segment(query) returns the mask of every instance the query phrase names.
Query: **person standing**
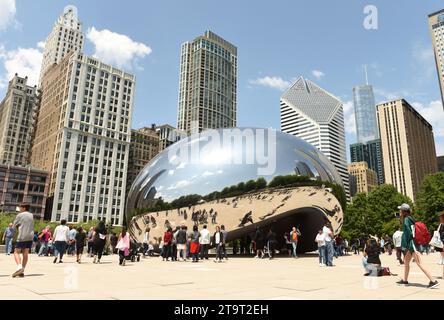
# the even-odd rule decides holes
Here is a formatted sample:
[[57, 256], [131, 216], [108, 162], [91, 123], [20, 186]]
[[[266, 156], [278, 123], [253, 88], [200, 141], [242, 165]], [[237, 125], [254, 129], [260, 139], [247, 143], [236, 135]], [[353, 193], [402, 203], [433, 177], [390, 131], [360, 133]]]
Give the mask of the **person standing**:
[[200, 240], [200, 234], [198, 230], [198, 226], [194, 224], [193, 228], [193, 232], [191, 233], [190, 240], [190, 252], [192, 256], [192, 262], [197, 263], [199, 260], [199, 247], [200, 243], [199, 238]]
[[397, 231], [394, 233], [392, 237], [396, 252], [396, 258], [401, 266], [402, 265], [404, 264], [402, 257], [403, 252], [402, 251], [402, 237], [403, 233], [399, 227], [398, 227]]
[[40, 246], [40, 250], [39, 248], [38, 256], [42, 256], [47, 254], [49, 242], [50, 242], [52, 236], [49, 225], [48, 227], [47, 225], [42, 231], [40, 235], [39, 234]]
[[319, 266], [322, 267], [326, 266], [325, 247], [325, 236], [322, 229], [320, 229], [315, 239], [315, 243], [316, 242], [318, 246], [319, 260]]
[[3, 241], [5, 244], [5, 251], [6, 255], [10, 256], [12, 249], [12, 244], [15, 233], [15, 230], [12, 223], [11, 222], [5, 230], [5, 232], [3, 236]]
[[116, 248], [118, 241], [118, 237], [116, 233], [112, 233], [112, 234], [110, 237], [111, 255], [112, 254], [118, 253], [116, 252]]
[[[437, 231], [440, 237], [441, 243], [444, 243], [444, 211], [438, 214], [439, 220], [440, 220], [440, 224]], [[444, 279], [444, 249], [442, 248], [435, 247], [435, 250], [440, 253], [440, 264], [443, 265], [443, 272], [442, 279]]]
[[292, 257], [293, 248], [292, 243], [290, 240], [290, 234], [291, 233], [287, 232], [284, 234], [284, 238], [286, 246], [286, 247], [288, 254], [289, 257]]
[[292, 246], [292, 256], [295, 258], [297, 258], [297, 249], [298, 239], [299, 233], [296, 227], [293, 227], [291, 232], [290, 233], [290, 239]]
[[13, 223], [13, 227], [14, 229], [18, 228], [18, 235], [16, 244], [14, 252], [14, 258], [17, 266], [17, 270], [12, 274], [12, 277], [24, 277], [24, 273], [28, 262], [29, 250], [31, 249], [34, 235], [34, 219], [33, 215], [29, 211], [30, 207], [29, 204], [23, 203], [17, 207], [18, 214], [15, 219]]
[[209, 232], [207, 229], [207, 225], [204, 225], [203, 228], [200, 233], [200, 238], [201, 260], [205, 259], [208, 260], [208, 251], [211, 240], [211, 237]]
[[216, 230], [213, 236], [215, 249], [216, 249], [216, 257], [214, 261], [214, 262], [219, 263], [217, 262], [222, 262], [222, 240], [223, 236], [221, 232], [221, 230], [219, 226], [216, 226]]
[[93, 257], [93, 251], [94, 253], [93, 247], [94, 231], [94, 227], [91, 227], [88, 233], [87, 238], [87, 253], [89, 257]]
[[82, 227], [78, 227], [77, 232], [75, 236], [76, 255], [77, 259], [76, 261], [80, 264], [84, 249], [85, 245], [86, 237], [87, 236], [85, 232]]
[[267, 235], [267, 238], [266, 238], [268, 245], [268, 249], [270, 258], [268, 259], [272, 260], [274, 258], [275, 254], [275, 250], [277, 242], [277, 238], [275, 233], [274, 233], [272, 229], [270, 229]]
[[411, 215], [411, 210], [409, 204], [403, 204], [397, 208], [400, 210], [400, 217], [403, 228], [402, 243], [402, 248], [404, 252], [404, 278], [397, 282], [398, 285], [408, 285], [408, 279], [410, 268], [410, 263], [413, 258], [418, 266], [426, 276], [429, 280], [428, 288], [435, 288], [439, 286], [439, 282], [433, 278], [430, 272], [422, 262], [421, 255], [418, 253], [414, 239], [415, 227], [415, 221]]
[[144, 234], [143, 243], [143, 256], [145, 257], [147, 254], [149, 246], [149, 239], [150, 229], [151, 228], [147, 227]]
[[256, 230], [254, 238], [255, 243], [256, 247], [256, 254], [255, 258], [263, 258], [264, 256], [263, 252], [264, 244], [264, 236], [260, 228], [256, 226]]
[[116, 246], [116, 249], [118, 249], [119, 259], [119, 263], [120, 267], [125, 265], [126, 258], [129, 254], [130, 244], [130, 239], [129, 234], [127, 231], [126, 227], [123, 227], [122, 230], [121, 234], [119, 236], [118, 242]]
[[333, 233], [328, 222], [326, 222], [323, 228], [323, 232], [325, 243], [325, 247], [324, 252], [325, 262], [326, 266], [331, 267], [333, 266], [333, 257], [334, 253], [333, 242]]
[[227, 237], [228, 232], [225, 230], [225, 226], [223, 225], [221, 225], [222, 241], [222, 257], [223, 259], [228, 260], [227, 251], [226, 249]]
[[77, 231], [74, 226], [70, 226], [69, 237], [69, 243], [68, 250], [68, 254], [72, 256], [75, 254], [76, 244], [75, 235], [76, 237]]
[[187, 259], [187, 254], [186, 250], [187, 242], [187, 233], [184, 225], [183, 224], [177, 233], [176, 237], [177, 253], [177, 261], [186, 261]]
[[53, 263], [57, 263], [57, 259], [59, 258], [59, 263], [63, 263], [63, 256], [66, 250], [67, 246], [69, 242], [69, 234], [70, 230], [68, 226], [66, 226], [66, 220], [62, 219], [60, 223], [60, 225], [55, 228], [53, 237], [54, 239], [55, 253], [55, 257], [53, 261]]
[[172, 253], [172, 244], [173, 236], [172, 229], [170, 226], [164, 234], [163, 241], [163, 261], [168, 261], [168, 260], [171, 255], [171, 259], [173, 262]]
[[100, 263], [101, 257], [102, 257], [104, 248], [106, 243], [107, 231], [104, 221], [100, 221], [96, 227], [95, 229], [93, 242], [94, 252], [94, 256], [93, 263]]

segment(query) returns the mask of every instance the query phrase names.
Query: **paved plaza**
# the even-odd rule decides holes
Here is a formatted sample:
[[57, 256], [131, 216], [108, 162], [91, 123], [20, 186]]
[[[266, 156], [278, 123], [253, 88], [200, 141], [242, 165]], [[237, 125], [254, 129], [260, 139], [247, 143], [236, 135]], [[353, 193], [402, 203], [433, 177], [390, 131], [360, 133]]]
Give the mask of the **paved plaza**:
[[[15, 270], [13, 256], [0, 255], [0, 299], [39, 299], [43, 300], [64, 299], [72, 300], [95, 299], [119, 300], [124, 299], [261, 299], [294, 299], [298, 300], [313, 299], [444, 299], [444, 283], [442, 279], [442, 266], [437, 264], [438, 254], [433, 254], [423, 257], [435, 277], [439, 277], [441, 284], [439, 289], [426, 289], [427, 280], [415, 264], [411, 269], [410, 287], [400, 287], [395, 284], [399, 277], [364, 277], [360, 262], [363, 257], [353, 255], [335, 259], [333, 268], [319, 268], [316, 255], [307, 255], [297, 259], [281, 257], [274, 260], [234, 257], [227, 262], [215, 264], [212, 260], [197, 263], [185, 262], [162, 262], [160, 258], [149, 258], [120, 267], [116, 255], [103, 257], [101, 265], [92, 264], [92, 259], [88, 258], [80, 265], [75, 262], [75, 258], [66, 257], [63, 264], [52, 264], [52, 258], [31, 256], [31, 261], [26, 271], [27, 277], [14, 279], [10, 276]], [[393, 273], [401, 274], [403, 269], [397, 263], [394, 256], [382, 255], [383, 266], [389, 266]]]

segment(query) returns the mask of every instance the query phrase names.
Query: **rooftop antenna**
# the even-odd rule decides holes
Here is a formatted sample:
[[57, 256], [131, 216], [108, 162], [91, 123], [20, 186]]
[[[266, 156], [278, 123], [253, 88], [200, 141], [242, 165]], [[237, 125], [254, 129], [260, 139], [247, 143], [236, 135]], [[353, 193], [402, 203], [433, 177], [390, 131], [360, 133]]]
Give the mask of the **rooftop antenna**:
[[369, 83], [368, 78], [367, 65], [364, 65], [365, 76], [366, 80], [366, 84], [368, 87]]

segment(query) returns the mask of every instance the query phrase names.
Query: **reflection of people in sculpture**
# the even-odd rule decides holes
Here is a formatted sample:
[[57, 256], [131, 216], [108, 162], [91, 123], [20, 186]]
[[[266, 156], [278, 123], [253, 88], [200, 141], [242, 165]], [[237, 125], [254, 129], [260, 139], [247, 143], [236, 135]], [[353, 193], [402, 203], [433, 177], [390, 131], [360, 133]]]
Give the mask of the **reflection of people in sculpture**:
[[252, 211], [248, 212], [242, 219], [240, 219], [241, 222], [238, 227], [243, 227], [246, 223], [251, 222], [253, 225]]
[[188, 216], [186, 211], [184, 211], [184, 220], [187, 220]]
[[171, 225], [172, 224], [168, 221], [170, 220], [165, 220], [164, 227], [167, 229], [172, 228]]
[[156, 220], [152, 215], [151, 218], [151, 223], [153, 228], [156, 228], [157, 226]]
[[217, 224], [217, 220], [216, 222], [217, 216], [217, 212], [214, 212], [213, 216], [212, 214], [212, 224]]
[[137, 230], [138, 230], [140, 236], [142, 233], [142, 231], [138, 224], [136, 219], [134, 219], [133, 223]]

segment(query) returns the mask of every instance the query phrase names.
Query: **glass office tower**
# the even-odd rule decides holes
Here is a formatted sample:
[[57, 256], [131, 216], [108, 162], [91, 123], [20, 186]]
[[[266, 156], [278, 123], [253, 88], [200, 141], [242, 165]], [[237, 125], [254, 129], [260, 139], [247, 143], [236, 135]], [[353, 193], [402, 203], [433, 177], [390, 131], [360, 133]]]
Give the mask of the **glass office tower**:
[[369, 141], [379, 139], [379, 132], [377, 123], [376, 112], [376, 107], [373, 89], [371, 85], [364, 85], [353, 88], [354, 105], [357, 133], [358, 143], [365, 143]]

